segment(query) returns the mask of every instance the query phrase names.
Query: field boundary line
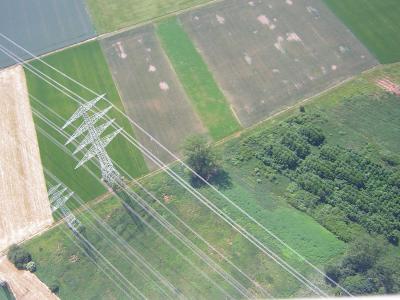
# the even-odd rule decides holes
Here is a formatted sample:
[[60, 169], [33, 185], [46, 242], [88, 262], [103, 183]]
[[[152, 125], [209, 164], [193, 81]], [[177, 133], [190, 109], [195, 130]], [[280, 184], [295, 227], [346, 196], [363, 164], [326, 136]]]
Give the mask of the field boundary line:
[[179, 15], [183, 13], [204, 7], [210, 5], [220, 2], [225, 1], [223, 0], [209, 0], [209, 1], [185, 8], [178, 9], [146, 20], [132, 24], [133, 25], [126, 26], [116, 30], [109, 32], [98, 34], [97, 38], [99, 39], [103, 39], [117, 35], [145, 25], [154, 24], [154, 23], [163, 19], [166, 18]]
[[[269, 121], [285, 113], [301, 106], [301, 105], [309, 102], [340, 86], [358, 77], [364, 73], [359, 73], [359, 74], [348, 77], [322, 91], [301, 100], [292, 105], [288, 106], [285, 108], [252, 125], [237, 132], [228, 136], [217, 142], [214, 144], [217, 146], [221, 145], [239, 136], [260, 126], [265, 122]], [[376, 67], [375, 65], [371, 70]]]
[[[197, 9], [220, 2], [225, 0], [210, 0], [210, 1], [193, 6], [186, 8], [176, 10], [162, 15], [127, 26], [114, 31], [98, 34], [96, 27], [95, 30], [95, 36], [82, 41], [47, 52], [39, 55], [34, 55], [37, 57], [27, 59], [22, 62], [11, 65], [0, 69], [1, 70], [5, 70], [14, 66], [18, 65], [22, 65], [26, 62], [30, 62], [35, 60], [39, 58], [44, 58], [58, 52], [84, 44], [93, 41], [99, 41], [111, 37], [115, 36], [121, 33], [123, 33], [142, 26], [153, 24], [157, 21], [161, 20], [168, 17], [177, 16], [183, 13]], [[94, 22], [90, 20], [94, 28]], [[92, 18], [90, 12], [88, 17]]]

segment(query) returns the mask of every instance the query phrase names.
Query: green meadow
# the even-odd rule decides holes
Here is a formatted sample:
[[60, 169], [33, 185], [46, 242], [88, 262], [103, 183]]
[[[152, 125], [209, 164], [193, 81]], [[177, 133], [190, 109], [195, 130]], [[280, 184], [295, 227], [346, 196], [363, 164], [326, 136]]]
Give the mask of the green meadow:
[[330, 8], [345, 24], [355, 35], [375, 56], [381, 63], [392, 63], [400, 61], [400, 53], [399, 49], [400, 41], [400, 22], [397, 20], [400, 13], [399, 1], [395, 0], [382, 0], [378, 1], [364, 0], [323, 0]]
[[91, 17], [98, 32], [102, 33], [114, 31], [121, 28], [130, 26], [164, 16], [164, 15], [205, 3], [211, 0], [149, 0], [145, 1], [137, 0], [116, 0], [112, 1], [102, 0], [86, 0]]

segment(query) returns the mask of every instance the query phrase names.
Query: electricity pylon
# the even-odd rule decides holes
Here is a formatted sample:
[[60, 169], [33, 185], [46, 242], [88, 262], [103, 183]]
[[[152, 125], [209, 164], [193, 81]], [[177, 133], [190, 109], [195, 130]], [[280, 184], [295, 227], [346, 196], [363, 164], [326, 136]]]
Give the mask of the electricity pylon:
[[62, 183], [59, 184], [51, 187], [48, 192], [52, 212], [60, 211], [63, 216], [66, 223], [68, 227], [72, 232], [75, 237], [79, 240], [83, 247], [86, 252], [86, 254], [95, 259], [88, 241], [85, 235], [85, 228], [79, 220], [75, 216], [66, 205], [67, 201], [71, 198], [74, 192], [70, 191]]
[[80, 142], [74, 153], [75, 154], [84, 149], [89, 145], [92, 145], [75, 168], [75, 170], [94, 157], [96, 157], [99, 163], [103, 180], [113, 191], [122, 181], [122, 177], [116, 169], [106, 151], [107, 145], [123, 130], [120, 128], [103, 138], [100, 135], [112, 124], [114, 120], [111, 120], [101, 125], [96, 126], [96, 123], [106, 115], [111, 108], [111, 106], [99, 112], [89, 115], [89, 111], [105, 96], [102, 95], [86, 103], [81, 105], [78, 109], [65, 124], [62, 129], [64, 129], [75, 121], [82, 117], [83, 118], [83, 122], [70, 137], [66, 143], [66, 145], [70, 143], [83, 134], [87, 133], [86, 137]]
[[49, 197], [51, 206], [51, 209], [53, 213], [59, 210], [64, 217], [68, 227], [72, 230], [74, 234], [79, 233], [79, 231], [82, 226], [81, 222], [78, 220], [66, 205], [66, 202], [71, 198], [74, 193], [72, 192], [68, 192], [67, 188], [62, 186], [61, 183], [57, 185], [50, 188], [48, 192]]
[[102, 95], [81, 105], [65, 124], [62, 128], [64, 129], [82, 117], [83, 122], [70, 137], [67, 141], [66, 145], [70, 143], [86, 132], [87, 134], [78, 145], [73, 154], [83, 150], [90, 145], [90, 147], [75, 168], [76, 169], [80, 167], [91, 159], [96, 158], [99, 164], [103, 180], [106, 184], [123, 202], [124, 207], [138, 226], [142, 224], [132, 211], [133, 209], [138, 213], [138, 207], [135, 208], [134, 202], [130, 195], [126, 192], [128, 188], [122, 177], [115, 167], [106, 150], [107, 145], [123, 130], [119, 128], [113, 132], [104, 137], [100, 137], [111, 125], [115, 121], [112, 119], [100, 125], [95, 125], [110, 111], [111, 106], [96, 113], [88, 114], [92, 109], [106, 95]]

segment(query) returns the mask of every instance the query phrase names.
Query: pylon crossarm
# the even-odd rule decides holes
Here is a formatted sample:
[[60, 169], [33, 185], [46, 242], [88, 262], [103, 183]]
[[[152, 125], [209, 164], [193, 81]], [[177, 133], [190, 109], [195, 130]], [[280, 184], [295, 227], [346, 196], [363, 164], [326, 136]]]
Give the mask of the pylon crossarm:
[[92, 100], [80, 106], [78, 109], [70, 118], [65, 124], [62, 128], [63, 129], [70, 125], [76, 120], [82, 116], [83, 114], [87, 112], [93, 107], [103, 98], [104, 98], [105, 94], [103, 94]]

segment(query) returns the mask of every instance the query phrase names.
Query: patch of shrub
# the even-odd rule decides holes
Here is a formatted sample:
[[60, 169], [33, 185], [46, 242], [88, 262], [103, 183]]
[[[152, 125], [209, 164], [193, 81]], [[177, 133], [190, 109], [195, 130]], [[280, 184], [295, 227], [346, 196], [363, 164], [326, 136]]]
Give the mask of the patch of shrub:
[[33, 261], [31, 261], [27, 263], [25, 267], [25, 269], [33, 273], [36, 271], [37, 267], [36, 268], [36, 263]]
[[49, 286], [50, 291], [55, 294], [58, 294], [60, 289], [60, 285], [58, 281], [53, 281]]
[[32, 259], [31, 254], [26, 250], [20, 246], [16, 245], [12, 245], [9, 249], [7, 254], [7, 258], [15, 265], [17, 269], [21, 269], [19, 270], [25, 269], [27, 263], [28, 264]]

